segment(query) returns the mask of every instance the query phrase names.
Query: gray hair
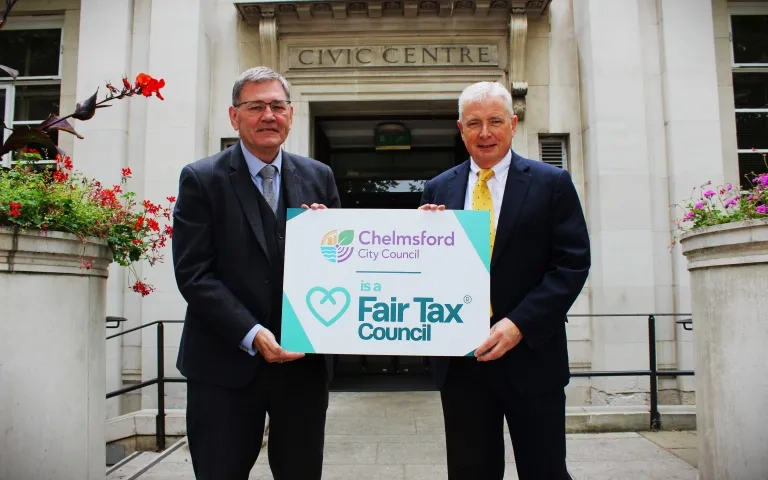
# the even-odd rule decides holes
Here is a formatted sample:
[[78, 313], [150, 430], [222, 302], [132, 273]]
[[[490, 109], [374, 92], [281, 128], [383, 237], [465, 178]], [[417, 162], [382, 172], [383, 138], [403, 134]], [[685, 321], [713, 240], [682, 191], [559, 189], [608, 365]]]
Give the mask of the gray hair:
[[490, 97], [498, 98], [502, 100], [506, 109], [510, 116], [514, 115], [511, 93], [499, 82], [491, 82], [485, 81], [475, 83], [465, 88], [461, 94], [458, 101], [458, 107], [459, 119], [463, 118], [463, 111], [466, 104], [483, 101]]
[[260, 66], [251, 68], [242, 73], [235, 82], [232, 91], [232, 104], [237, 106], [243, 87], [249, 83], [258, 83], [260, 82], [276, 80], [280, 82], [284, 90], [288, 100], [290, 100], [290, 86], [286, 79], [278, 73], [267, 67]]

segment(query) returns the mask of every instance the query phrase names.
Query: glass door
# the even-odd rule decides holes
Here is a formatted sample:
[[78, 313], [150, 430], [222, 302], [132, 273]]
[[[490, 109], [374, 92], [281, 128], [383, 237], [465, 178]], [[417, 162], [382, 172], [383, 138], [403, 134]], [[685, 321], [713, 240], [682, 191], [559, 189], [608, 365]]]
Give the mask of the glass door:
[[[334, 172], [343, 208], [388, 209], [418, 209], [426, 181], [467, 159], [468, 155], [458, 134], [455, 119], [447, 116], [443, 118], [408, 118], [396, 120], [410, 129], [410, 145], [406, 148], [377, 150], [374, 144], [374, 128], [383, 120], [375, 118], [341, 119], [327, 118], [317, 119], [315, 123], [315, 158], [329, 165]], [[423, 356], [385, 356], [337, 355], [335, 361], [335, 374], [331, 389], [353, 391], [432, 390], [434, 386], [429, 374], [429, 361]]]

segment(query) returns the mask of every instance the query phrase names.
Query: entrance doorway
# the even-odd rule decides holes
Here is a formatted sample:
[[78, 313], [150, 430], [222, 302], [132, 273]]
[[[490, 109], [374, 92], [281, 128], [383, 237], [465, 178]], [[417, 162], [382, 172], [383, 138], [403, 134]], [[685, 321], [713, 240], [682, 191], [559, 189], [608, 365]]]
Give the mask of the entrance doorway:
[[[469, 156], [460, 137], [456, 124], [455, 102], [420, 104], [415, 102], [399, 112], [392, 112], [392, 105], [357, 104], [311, 104], [314, 121], [314, 158], [328, 164], [334, 172], [343, 208], [360, 208], [415, 209], [419, 207], [425, 181], [466, 160]], [[377, 356], [337, 355], [332, 391], [383, 391], [434, 390], [426, 358], [411, 356]], [[377, 137], [377, 132], [389, 134], [388, 138]]]

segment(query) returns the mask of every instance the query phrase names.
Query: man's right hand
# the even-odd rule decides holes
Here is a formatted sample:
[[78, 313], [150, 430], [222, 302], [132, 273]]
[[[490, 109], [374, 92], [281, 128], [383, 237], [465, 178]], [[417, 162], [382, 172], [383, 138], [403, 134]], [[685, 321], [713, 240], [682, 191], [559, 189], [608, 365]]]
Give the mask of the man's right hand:
[[254, 338], [253, 343], [254, 348], [268, 363], [281, 363], [296, 360], [304, 357], [304, 353], [289, 352], [282, 348], [277, 342], [272, 332], [265, 328], [261, 328]]
[[426, 204], [421, 206], [417, 209], [422, 210], [445, 210], [445, 205]]

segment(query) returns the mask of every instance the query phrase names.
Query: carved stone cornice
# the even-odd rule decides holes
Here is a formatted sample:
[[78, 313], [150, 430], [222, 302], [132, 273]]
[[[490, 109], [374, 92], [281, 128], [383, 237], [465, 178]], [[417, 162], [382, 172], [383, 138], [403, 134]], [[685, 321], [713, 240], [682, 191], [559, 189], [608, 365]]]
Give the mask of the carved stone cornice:
[[527, 39], [528, 35], [527, 28], [528, 22], [526, 13], [515, 13], [513, 12], [510, 17], [510, 32], [509, 39], [510, 43], [509, 54], [509, 78], [510, 84], [509, 88], [513, 98], [513, 105], [515, 113], [520, 120], [524, 120], [526, 107], [525, 98], [527, 94], [528, 85], [526, 79], [526, 59]]
[[433, 16], [445, 17], [454, 16], [478, 16], [519, 14], [534, 18], [543, 14], [552, 0], [379, 0], [357, 1], [313, 0], [232, 0], [244, 21], [257, 26], [268, 15], [272, 15], [279, 20], [283, 18], [290, 18], [308, 21], [318, 18], [329, 18], [340, 19], [365, 17], [374, 18], [385, 16], [400, 16], [404, 17]]

